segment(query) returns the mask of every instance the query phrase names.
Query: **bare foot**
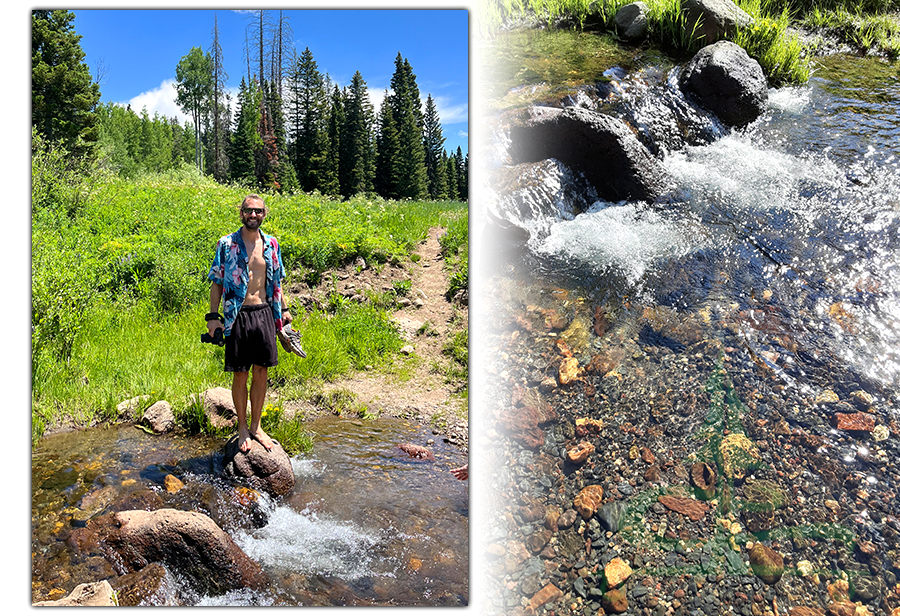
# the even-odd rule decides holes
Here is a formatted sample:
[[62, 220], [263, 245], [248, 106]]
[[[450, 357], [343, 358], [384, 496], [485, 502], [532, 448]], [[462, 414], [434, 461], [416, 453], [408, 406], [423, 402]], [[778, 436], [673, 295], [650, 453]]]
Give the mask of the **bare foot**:
[[248, 431], [244, 429], [240, 429], [238, 442], [240, 451], [246, 453], [250, 451], [252, 444], [250, 435]]
[[260, 426], [253, 435], [253, 438], [256, 440], [268, 450], [272, 450], [273, 446], [273, 442], [271, 438], [265, 433]]

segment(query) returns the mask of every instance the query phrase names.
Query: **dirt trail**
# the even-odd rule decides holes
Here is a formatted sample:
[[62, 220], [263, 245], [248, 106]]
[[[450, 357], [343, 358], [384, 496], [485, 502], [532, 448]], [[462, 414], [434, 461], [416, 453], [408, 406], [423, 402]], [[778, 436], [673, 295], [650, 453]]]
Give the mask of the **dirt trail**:
[[[338, 292], [350, 297], [357, 290], [368, 288], [381, 292], [397, 281], [409, 279], [412, 286], [407, 294], [408, 304], [393, 313], [393, 318], [412, 351], [411, 360], [403, 363], [409, 367], [394, 374], [372, 371], [361, 372], [328, 384], [323, 388], [325, 394], [338, 390], [348, 390], [356, 394], [356, 402], [379, 416], [402, 417], [431, 426], [433, 430], [454, 443], [468, 447], [468, 419], [467, 400], [453, 394], [463, 384], [457, 379], [448, 383], [446, 367], [452, 362], [442, 351], [454, 334], [468, 327], [468, 307], [447, 299], [448, 278], [438, 238], [445, 230], [441, 228], [430, 228], [427, 239], [414, 251], [422, 258], [400, 266], [385, 266], [379, 273], [367, 267], [358, 272], [358, 265], [336, 272]], [[301, 294], [311, 292], [297, 289]]]

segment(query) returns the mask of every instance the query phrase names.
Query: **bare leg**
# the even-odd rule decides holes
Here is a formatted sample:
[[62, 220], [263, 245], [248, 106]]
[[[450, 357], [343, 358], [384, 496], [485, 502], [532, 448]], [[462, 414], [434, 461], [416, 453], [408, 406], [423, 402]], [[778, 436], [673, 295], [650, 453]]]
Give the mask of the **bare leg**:
[[248, 401], [248, 392], [247, 387], [249, 372], [233, 372], [232, 396], [237, 416], [239, 435], [239, 450], [246, 453], [251, 448], [250, 433], [247, 427], [247, 416], [246, 412]]
[[251, 436], [263, 445], [267, 450], [271, 450], [273, 446], [272, 440], [263, 430], [261, 426], [261, 417], [267, 390], [267, 368], [254, 365], [252, 369], [253, 376], [250, 389], [251, 419], [249, 432]]

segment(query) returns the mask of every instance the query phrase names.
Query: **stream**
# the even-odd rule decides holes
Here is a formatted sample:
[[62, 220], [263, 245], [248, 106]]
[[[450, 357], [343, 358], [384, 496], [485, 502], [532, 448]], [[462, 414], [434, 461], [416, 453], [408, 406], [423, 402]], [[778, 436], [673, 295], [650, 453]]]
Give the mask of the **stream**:
[[[173, 574], [176, 586], [162, 604], [211, 605], [466, 605], [468, 601], [468, 484], [453, 477], [448, 470], [466, 463], [465, 454], [420, 426], [399, 420], [382, 419], [367, 421], [325, 417], [308, 422], [307, 429], [314, 437], [313, 452], [291, 458], [296, 482], [293, 490], [276, 501], [263, 495], [249, 508], [242, 504], [235, 487], [222, 479], [222, 442], [210, 438], [147, 434], [131, 424], [47, 435], [32, 450], [32, 598], [37, 601], [69, 593], [77, 584], [115, 578], [115, 572], [102, 556], [77, 552], [66, 542], [71, 531], [147, 489], [160, 497], [165, 506], [208, 514], [273, 581], [265, 592], [244, 589], [213, 597], [199, 595]], [[430, 438], [435, 462], [414, 460], [395, 446], [406, 441], [424, 446]], [[178, 477], [185, 485], [173, 494], [164, 489], [166, 475]]]
[[[897, 63], [840, 55], [817, 58], [808, 84], [770, 89], [765, 113], [745, 129], [732, 130], [685, 98], [677, 86], [678, 66], [636, 48], [591, 78], [579, 72], [588, 57], [604, 55], [585, 34], [531, 32], [495, 41], [490, 52], [518, 73], [491, 75], [494, 115], [487, 120], [485, 213], [481, 244], [479, 339], [485, 360], [479, 410], [487, 445], [481, 451], [488, 515], [479, 520], [479, 534], [494, 553], [517, 554], [516, 563], [488, 560], [483, 613], [658, 614], [785, 613], [795, 605], [826, 612], [829, 585], [839, 578], [852, 580], [847, 599], [867, 605], [870, 614], [890, 614], [897, 606], [900, 451], [900, 78]], [[678, 189], [657, 203], [602, 201], [578, 174], [555, 161], [511, 166], [511, 122], [504, 113], [524, 105], [580, 108], [622, 118], [675, 181]], [[774, 550], [786, 568], [781, 582], [764, 582], [751, 568], [757, 541]], [[719, 473], [714, 497], [699, 495], [688, 469], [702, 459]], [[761, 522], [750, 502], [757, 481], [788, 497], [764, 505], [770, 516]], [[630, 566], [627, 581], [610, 591], [606, 567], [615, 556]], [[721, 464], [739, 441], [749, 463], [740, 473]], [[583, 496], [589, 488], [600, 492], [589, 509]], [[797, 573], [799, 564], [818, 575]]]

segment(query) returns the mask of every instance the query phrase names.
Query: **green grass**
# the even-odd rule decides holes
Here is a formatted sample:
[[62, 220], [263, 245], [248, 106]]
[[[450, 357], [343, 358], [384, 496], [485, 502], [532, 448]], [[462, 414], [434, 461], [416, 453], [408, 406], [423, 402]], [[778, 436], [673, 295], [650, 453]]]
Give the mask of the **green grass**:
[[[800, 40], [789, 32], [793, 23], [828, 29], [839, 34], [844, 41], [863, 51], [875, 51], [884, 54], [893, 60], [900, 56], [900, 0], [821, 0], [738, 0], [737, 4], [754, 19], [754, 24], [737, 30], [730, 38], [759, 62], [773, 86], [808, 81], [810, 73], [809, 59]], [[615, 35], [614, 18], [616, 12], [628, 0], [490, 0], [480, 8], [484, 39], [490, 40], [506, 27], [521, 20], [529, 20], [551, 25], [564, 24], [581, 28], [587, 24], [609, 35]], [[686, 27], [680, 0], [644, 0], [648, 6], [649, 43], [678, 59], [697, 51], [701, 44]], [[558, 75], [548, 81], [555, 85], [578, 82], [578, 65], [562, 66], [558, 59], [552, 63]], [[534, 83], [517, 67], [516, 77], [523, 83]]]
[[[206, 279], [216, 239], [239, 228], [238, 205], [248, 189], [238, 186], [224, 186], [186, 171], [126, 180], [75, 166], [36, 138], [32, 167], [32, 434], [37, 439], [46, 429], [64, 424], [85, 425], [115, 419], [118, 402], [140, 395], [169, 400], [184, 427], [196, 431], [210, 431], [191, 397], [212, 386], [230, 386], [229, 376], [222, 371], [224, 349], [200, 343], [210, 288]], [[289, 286], [295, 277], [322, 279], [328, 269], [362, 257], [375, 265], [406, 260], [432, 226], [453, 227], [452, 259], [457, 269], [467, 266], [467, 233], [467, 206], [463, 203], [391, 202], [361, 197], [342, 202], [303, 194], [291, 196], [263, 195], [271, 212], [262, 228], [279, 238]], [[398, 332], [388, 319], [393, 299], [407, 290], [403, 285], [366, 305], [337, 301], [326, 310], [309, 312], [292, 305], [307, 359], [281, 352], [279, 365], [270, 371], [271, 386], [299, 392], [309, 383], [321, 383], [367, 366], [387, 366], [402, 346]]]

